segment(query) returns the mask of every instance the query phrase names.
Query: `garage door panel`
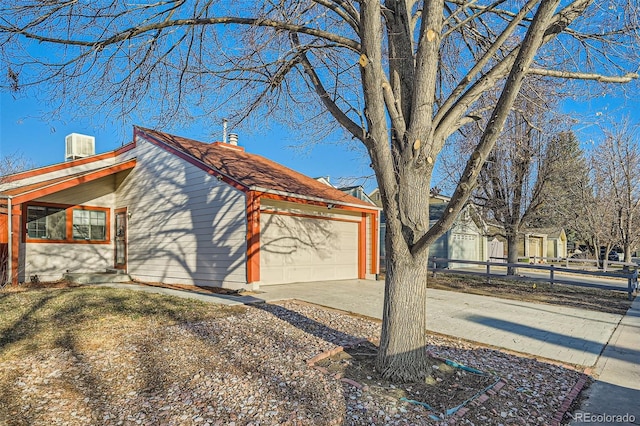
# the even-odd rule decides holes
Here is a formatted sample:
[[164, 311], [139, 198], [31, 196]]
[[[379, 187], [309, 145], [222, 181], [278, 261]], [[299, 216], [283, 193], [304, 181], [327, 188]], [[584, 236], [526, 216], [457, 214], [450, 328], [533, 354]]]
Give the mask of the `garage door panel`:
[[358, 223], [282, 215], [264, 214], [261, 217], [261, 284], [274, 284], [290, 282], [305, 282], [326, 279], [342, 279], [357, 278], [358, 240]]
[[[478, 236], [474, 234], [454, 233], [452, 234], [451, 249], [451, 259], [470, 260], [478, 260]], [[455, 263], [453, 263], [448, 266], [455, 268], [473, 267], [475, 265]]]

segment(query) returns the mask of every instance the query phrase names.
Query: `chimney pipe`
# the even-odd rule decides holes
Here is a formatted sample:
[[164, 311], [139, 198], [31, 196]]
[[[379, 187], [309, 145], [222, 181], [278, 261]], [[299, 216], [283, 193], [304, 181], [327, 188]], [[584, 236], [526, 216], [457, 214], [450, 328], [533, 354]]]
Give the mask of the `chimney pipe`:
[[223, 119], [223, 143], [227, 143], [227, 125], [228, 121], [227, 119]]
[[230, 133], [229, 136], [229, 144], [232, 145], [237, 146], [238, 144], [238, 134], [234, 133]]

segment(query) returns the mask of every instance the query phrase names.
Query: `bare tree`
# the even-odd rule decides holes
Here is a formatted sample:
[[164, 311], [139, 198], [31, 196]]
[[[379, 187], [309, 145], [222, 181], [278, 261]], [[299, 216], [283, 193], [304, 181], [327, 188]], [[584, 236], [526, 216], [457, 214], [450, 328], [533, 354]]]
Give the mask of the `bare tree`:
[[601, 248], [604, 248], [603, 266], [606, 270], [608, 254], [612, 247], [619, 242], [616, 222], [615, 203], [612, 184], [595, 162], [591, 159], [590, 164], [589, 179], [581, 182], [576, 186], [580, 196], [580, 202], [576, 207], [578, 214], [575, 224], [580, 234], [587, 240], [593, 251], [596, 258], [601, 255]]
[[[479, 205], [489, 221], [497, 224], [503, 229], [507, 244], [507, 262], [518, 263], [518, 235], [529, 217], [535, 214], [536, 210], [542, 205], [545, 193], [545, 183], [548, 177], [544, 172], [549, 171], [549, 167], [543, 168], [545, 148], [549, 140], [542, 127], [547, 119], [545, 106], [525, 99], [521, 99], [517, 101], [518, 107], [507, 118], [504, 132], [497, 141], [496, 145], [489, 155], [479, 175], [479, 182], [473, 194], [474, 202]], [[508, 274], [512, 275], [516, 273], [516, 268], [508, 267]]]
[[609, 193], [601, 195], [610, 200], [611, 210], [614, 214], [613, 221], [609, 223], [616, 230], [617, 240], [623, 249], [625, 262], [630, 262], [632, 251], [637, 247], [640, 240], [640, 230], [638, 226], [638, 219], [640, 215], [640, 147], [638, 143], [638, 129], [627, 119], [613, 125], [613, 129], [605, 129], [606, 136], [604, 140], [594, 148], [592, 156], [598, 182], [607, 187]]
[[[404, 380], [423, 378], [431, 365], [424, 349], [426, 342], [426, 291], [428, 247], [450, 227], [476, 185], [476, 179], [496, 141], [527, 75], [627, 84], [638, 76], [625, 71], [633, 67], [637, 9], [623, 0], [611, 1], [609, 10], [592, 0], [479, 0], [296, 0], [241, 2], [206, 0], [170, 0], [147, 3], [14, 0], [0, 5], [0, 48], [5, 85], [17, 90], [45, 83], [53, 99], [70, 99], [78, 105], [83, 101], [127, 114], [140, 110], [150, 98], [164, 122], [194, 115], [214, 116], [216, 108], [236, 109], [236, 119], [284, 113], [309, 127], [312, 118], [326, 126], [328, 114], [349, 136], [361, 142], [371, 157], [387, 219], [386, 245], [387, 267], [383, 325], [377, 364], [383, 376]], [[450, 136], [477, 116], [483, 94], [494, 91], [499, 94], [443, 217], [429, 228], [429, 191], [435, 161]], [[37, 49], [41, 42], [48, 50]]]
[[20, 153], [16, 152], [16, 153], [11, 154], [0, 157], [0, 183], [2, 183], [5, 176], [23, 171], [33, 167], [33, 162]]

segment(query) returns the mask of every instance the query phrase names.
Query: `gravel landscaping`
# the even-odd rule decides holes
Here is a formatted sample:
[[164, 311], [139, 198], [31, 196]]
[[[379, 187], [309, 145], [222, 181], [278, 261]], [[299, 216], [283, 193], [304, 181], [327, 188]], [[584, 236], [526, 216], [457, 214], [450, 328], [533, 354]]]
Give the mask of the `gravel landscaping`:
[[[0, 421], [2, 425], [328, 425], [392, 425], [447, 424], [430, 418], [425, 407], [400, 400], [396, 393], [363, 389], [306, 364], [320, 353], [367, 339], [377, 339], [381, 328], [378, 322], [296, 302], [236, 308], [228, 308], [123, 290], [83, 288], [58, 290], [39, 290], [20, 293], [0, 293], [0, 310], [13, 309], [14, 314], [0, 320]], [[453, 360], [502, 378], [506, 385], [468, 404], [465, 415], [455, 419], [456, 424], [495, 425], [549, 425], [582, 374], [571, 369], [438, 336], [431, 336], [428, 350], [436, 356]], [[128, 298], [144, 298], [132, 303]]]

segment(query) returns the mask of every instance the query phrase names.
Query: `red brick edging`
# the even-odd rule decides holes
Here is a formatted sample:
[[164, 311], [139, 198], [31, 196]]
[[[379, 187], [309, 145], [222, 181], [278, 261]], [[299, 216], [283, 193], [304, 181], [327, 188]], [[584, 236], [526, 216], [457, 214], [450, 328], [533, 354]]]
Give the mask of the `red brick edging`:
[[560, 426], [565, 415], [569, 409], [572, 404], [580, 393], [588, 380], [588, 376], [583, 373], [566, 397], [558, 410], [555, 414], [551, 422], [550, 426]]

